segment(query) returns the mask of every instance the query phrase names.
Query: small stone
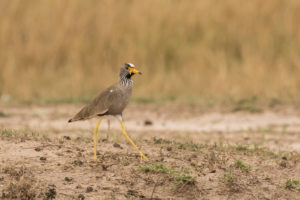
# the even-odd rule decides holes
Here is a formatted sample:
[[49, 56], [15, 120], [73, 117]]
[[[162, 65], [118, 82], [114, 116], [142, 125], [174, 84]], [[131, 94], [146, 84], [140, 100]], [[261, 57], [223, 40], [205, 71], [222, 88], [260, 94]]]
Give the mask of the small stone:
[[167, 147], [167, 151], [172, 151], [172, 147]]
[[105, 171], [107, 171], [108, 167], [107, 165], [102, 165], [102, 169]]
[[76, 151], [80, 151], [79, 152], [82, 150], [78, 147], [76, 147]]
[[194, 160], [191, 160], [191, 164], [192, 166], [196, 166], [197, 164], [198, 163]]
[[74, 163], [74, 165], [81, 166], [83, 165], [83, 162], [80, 160], [76, 160], [72, 163]]
[[57, 156], [64, 156], [64, 154], [60, 152], [56, 153]]
[[68, 182], [69, 182], [73, 181], [73, 178], [69, 177], [65, 177], [65, 179], [64, 180]]
[[282, 162], [281, 161], [279, 165], [282, 167], [285, 168], [287, 167], [287, 162], [283, 161]]
[[34, 150], [38, 152], [42, 150], [40, 147], [36, 147]]
[[285, 156], [282, 157], [283, 160], [287, 160], [287, 157]]
[[63, 136], [63, 139], [67, 140], [71, 140], [71, 137], [69, 136]]
[[86, 192], [89, 193], [93, 191], [93, 187], [89, 186], [86, 188]]
[[116, 143], [115, 144], [114, 142], [113, 147], [118, 148], [122, 147], [119, 145], [121, 144]]
[[81, 185], [77, 185], [76, 188], [77, 189], [82, 189], [82, 186]]
[[216, 173], [216, 170], [214, 169], [209, 172], [211, 173]]
[[153, 125], [153, 122], [150, 120], [145, 120], [144, 123], [145, 126], [149, 126]]
[[133, 196], [137, 196], [138, 194], [138, 192], [134, 190], [128, 190], [127, 193], [127, 195]]
[[82, 194], [79, 194], [78, 197], [79, 200], [84, 200], [85, 198], [86, 197]]
[[45, 157], [40, 157], [41, 162], [42, 161], [46, 161], [48, 159]]
[[56, 189], [55, 188], [51, 188], [45, 193], [46, 199], [55, 199], [57, 192], [56, 194]]

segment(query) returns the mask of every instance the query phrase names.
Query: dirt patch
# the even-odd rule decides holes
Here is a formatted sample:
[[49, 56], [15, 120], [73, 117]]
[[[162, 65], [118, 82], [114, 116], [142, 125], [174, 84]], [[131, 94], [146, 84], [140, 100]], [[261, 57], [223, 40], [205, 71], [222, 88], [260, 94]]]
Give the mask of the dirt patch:
[[[150, 139], [153, 137], [158, 137], [183, 141], [189, 140], [196, 142], [213, 144], [218, 143], [250, 145], [256, 145], [266, 147], [276, 151], [300, 151], [300, 141], [299, 137], [300, 127], [300, 117], [296, 109], [283, 108], [280, 110], [265, 111], [261, 113], [233, 112], [215, 112], [217, 111], [203, 112], [202, 108], [194, 107], [185, 107], [178, 105], [136, 105], [132, 104], [125, 110], [124, 115], [125, 126], [131, 136], [135, 138], [146, 139]], [[66, 105], [62, 106], [39, 107], [35, 106], [27, 107], [9, 107], [1, 108], [8, 116], [0, 119], [0, 127], [24, 131], [31, 137], [42, 136], [46, 138], [58, 137], [73, 138], [88, 138], [92, 139], [91, 134], [98, 119], [73, 123], [67, 123], [68, 119], [82, 107], [80, 106]], [[103, 120], [100, 126], [100, 137], [109, 138], [113, 141], [120, 141], [120, 125], [116, 119], [110, 118], [110, 133], [108, 133], [108, 125], [107, 120]]]
[[[116, 123], [107, 137], [106, 124], [101, 128], [98, 149], [98, 157], [100, 162], [93, 162], [93, 121], [69, 125], [60, 125], [68, 119], [70, 110], [77, 110], [72, 106], [66, 107], [28, 108], [15, 108], [3, 109], [10, 117], [1, 118], [0, 141], [0, 192], [3, 199], [127, 199], [300, 199], [299, 195], [300, 153], [291, 146], [299, 144], [298, 130], [276, 129], [277, 125], [236, 131], [223, 130], [197, 131], [167, 130], [155, 130], [155, 124], [162, 123], [171, 123], [172, 119], [188, 123], [182, 118], [174, 116], [169, 119], [165, 116], [149, 117], [155, 116], [156, 111], [149, 107], [146, 123], [138, 117], [138, 113], [132, 113], [126, 121], [128, 133], [145, 154], [150, 158], [150, 162], [141, 162], [138, 154], [130, 144], [122, 137]], [[237, 113], [235, 118], [245, 117], [262, 119], [264, 114], [252, 115]], [[198, 115], [190, 114], [187, 118], [200, 119], [206, 121], [204, 116], [209, 114]], [[297, 115], [293, 114], [290, 119], [295, 118], [292, 124], [296, 125], [298, 121]], [[234, 118], [234, 114], [223, 114], [230, 115]], [[212, 122], [207, 119], [207, 124]], [[44, 113], [36, 115], [32, 113]], [[40, 125], [34, 124], [40, 121]]]
[[300, 159], [300, 154], [286, 152], [276, 153], [263, 148], [254, 148], [238, 145], [233, 146], [227, 145], [212, 145], [192, 143], [179, 143], [175, 141], [156, 138], [145, 141], [137, 141], [143, 152], [150, 158], [150, 162], [140, 162], [138, 153], [128, 144], [124, 143], [119, 144], [122, 148], [116, 148], [112, 142], [106, 141], [99, 141], [99, 163], [93, 162], [93, 141], [82, 141], [55, 139], [47, 140], [43, 138], [23, 141], [3, 138], [0, 140], [1, 152], [0, 156], [2, 168], [0, 174], [1, 179], [0, 189], [3, 198], [43, 199], [47, 198], [66, 199], [105, 199], [221, 199], [295, 199], [299, 198], [298, 186], [286, 186], [286, 182], [290, 180], [299, 180], [300, 169], [299, 165]]

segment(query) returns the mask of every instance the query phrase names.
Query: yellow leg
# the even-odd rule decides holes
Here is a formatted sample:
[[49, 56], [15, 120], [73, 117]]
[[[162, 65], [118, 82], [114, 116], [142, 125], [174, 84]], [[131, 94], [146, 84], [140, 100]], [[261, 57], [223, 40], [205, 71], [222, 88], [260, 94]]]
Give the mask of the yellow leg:
[[97, 161], [97, 149], [96, 151], [97, 145], [97, 134], [98, 128], [101, 122], [101, 120], [100, 118], [94, 130], [94, 160]]
[[139, 149], [134, 143], [128, 136], [125, 130], [124, 126], [123, 121], [120, 121], [121, 126], [122, 130], [122, 131], [124, 135], [127, 139], [139, 153], [142, 161], [144, 158], [147, 162], [148, 160], [148, 159]]

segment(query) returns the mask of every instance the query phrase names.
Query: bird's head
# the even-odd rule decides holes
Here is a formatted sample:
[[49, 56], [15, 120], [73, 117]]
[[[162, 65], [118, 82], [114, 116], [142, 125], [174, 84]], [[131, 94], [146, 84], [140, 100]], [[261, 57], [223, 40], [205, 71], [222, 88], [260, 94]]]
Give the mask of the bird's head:
[[135, 68], [134, 64], [130, 63], [125, 63], [121, 68], [120, 72], [120, 76], [123, 77], [125, 76], [126, 78], [130, 79], [133, 75], [138, 74], [140, 74], [141, 76], [142, 73], [136, 69]]

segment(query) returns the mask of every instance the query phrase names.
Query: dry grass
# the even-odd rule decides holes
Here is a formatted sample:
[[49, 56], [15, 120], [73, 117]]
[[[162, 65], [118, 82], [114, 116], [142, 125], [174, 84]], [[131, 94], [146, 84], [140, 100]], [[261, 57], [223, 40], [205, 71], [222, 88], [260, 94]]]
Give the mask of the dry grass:
[[[2, 173], [8, 175], [4, 178], [9, 179], [5, 181], [5, 187], [2, 191], [2, 199], [15, 199], [28, 200], [35, 199], [39, 196], [39, 199], [51, 199], [52, 198], [47, 198], [48, 196], [43, 194], [42, 190], [44, 185], [41, 185], [41, 182], [37, 180], [32, 172], [32, 169], [27, 168], [23, 166], [19, 167], [8, 165], [10, 166], [6, 166], [2, 169]], [[40, 197], [45, 196], [45, 198]]]
[[256, 96], [261, 100], [280, 99], [284, 101], [299, 102], [300, 76], [299, 59], [300, 47], [300, 2], [295, 0], [287, 1], [278, 0], [263, 2], [258, 0], [243, 2], [235, 0], [225, 1], [158, 1], [119, 1], [115, 0], [65, 1], [35, 1], [8, 0], [0, 2], [0, 95], [7, 94], [16, 99], [28, 100], [37, 99], [68, 99], [89, 98], [115, 80], [121, 63], [128, 61], [135, 63], [144, 73], [144, 77], [136, 79], [135, 98], [141, 97], [152, 100], [175, 99], [187, 100], [191, 102], [235, 100]]

